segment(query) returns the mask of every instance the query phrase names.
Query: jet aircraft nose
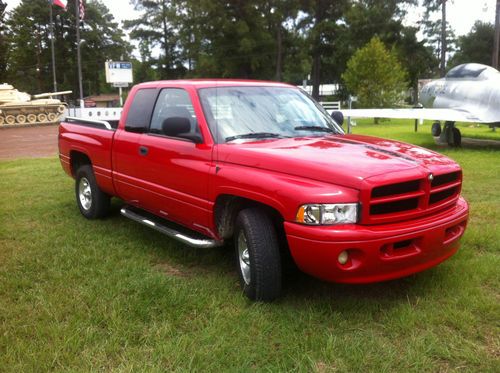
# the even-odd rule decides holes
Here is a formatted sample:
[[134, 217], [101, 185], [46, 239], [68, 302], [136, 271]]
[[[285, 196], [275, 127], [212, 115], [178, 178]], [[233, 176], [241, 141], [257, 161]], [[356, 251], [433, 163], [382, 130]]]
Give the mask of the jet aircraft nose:
[[420, 92], [419, 99], [420, 103], [425, 107], [432, 107], [434, 101], [436, 96], [436, 83], [434, 82], [430, 82], [426, 84], [425, 84], [421, 90]]

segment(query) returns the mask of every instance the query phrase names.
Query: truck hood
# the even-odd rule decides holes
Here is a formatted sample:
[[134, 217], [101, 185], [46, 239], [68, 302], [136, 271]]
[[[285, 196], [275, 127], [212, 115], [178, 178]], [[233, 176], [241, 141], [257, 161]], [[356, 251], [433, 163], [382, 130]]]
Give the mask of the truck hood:
[[307, 137], [234, 142], [222, 144], [218, 147], [218, 162], [235, 164], [303, 177], [353, 188], [358, 188], [364, 179], [378, 175], [415, 169], [416, 174], [422, 175], [422, 171], [438, 173], [442, 170], [459, 169], [458, 165], [450, 159], [442, 155], [417, 146], [405, 143], [373, 137], [357, 135], [329, 135], [318, 137]]

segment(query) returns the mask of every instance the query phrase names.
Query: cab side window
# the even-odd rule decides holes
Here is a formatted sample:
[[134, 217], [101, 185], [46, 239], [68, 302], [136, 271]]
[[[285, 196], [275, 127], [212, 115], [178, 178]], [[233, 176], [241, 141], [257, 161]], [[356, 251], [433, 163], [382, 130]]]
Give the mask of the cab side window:
[[151, 89], [140, 89], [135, 94], [126, 119], [125, 130], [131, 132], [146, 132], [150, 122], [154, 106], [158, 93], [158, 89]]
[[184, 89], [172, 88], [167, 88], [161, 90], [154, 109], [149, 131], [150, 133], [164, 135], [172, 137], [187, 138], [194, 134], [199, 134], [199, 130], [196, 118], [189, 94]]

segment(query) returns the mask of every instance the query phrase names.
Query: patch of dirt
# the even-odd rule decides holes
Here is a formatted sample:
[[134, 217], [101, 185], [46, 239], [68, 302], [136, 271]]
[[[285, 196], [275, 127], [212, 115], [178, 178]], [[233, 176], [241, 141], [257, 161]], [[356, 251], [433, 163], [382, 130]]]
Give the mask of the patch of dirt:
[[[483, 148], [487, 147], [496, 148], [496, 149], [500, 148], [500, 141], [495, 140], [481, 139], [470, 138], [462, 137], [462, 147], [467, 148]], [[444, 143], [440, 141], [440, 137], [434, 137], [435, 142], [439, 146], [448, 147], [448, 144]]]
[[0, 127], [0, 160], [8, 160], [20, 158], [35, 158], [55, 156], [58, 154], [58, 125], [42, 125], [44, 126], [22, 127], [14, 127], [4, 128]]
[[462, 138], [462, 145], [463, 145], [471, 147], [489, 147], [500, 148], [500, 141], [494, 140], [482, 139], [466, 138]]
[[494, 335], [490, 333], [486, 333], [486, 350], [490, 356], [491, 356], [496, 359], [500, 358], [500, 341], [498, 335]]
[[198, 275], [205, 275], [209, 273], [209, 270], [200, 266], [195, 265], [191, 266], [175, 266], [165, 262], [160, 263], [156, 263], [152, 265], [157, 270], [165, 274], [165, 275], [173, 277], [186, 278], [192, 277]]
[[175, 267], [167, 263], [159, 263], [154, 266], [155, 270], [156, 269], [168, 276], [176, 277], [180, 277], [184, 278], [188, 277], [192, 275], [193, 274], [189, 272]]
[[316, 363], [314, 369], [315, 372], [320, 373], [336, 372], [337, 370], [337, 369], [334, 365], [330, 365], [325, 363], [321, 361], [317, 362]]

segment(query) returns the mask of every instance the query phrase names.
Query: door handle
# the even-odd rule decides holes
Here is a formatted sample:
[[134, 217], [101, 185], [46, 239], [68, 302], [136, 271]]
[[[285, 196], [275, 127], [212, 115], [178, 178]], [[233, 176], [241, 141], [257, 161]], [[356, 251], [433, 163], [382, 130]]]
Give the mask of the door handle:
[[143, 156], [147, 155], [148, 153], [148, 147], [144, 146], [139, 146], [139, 154]]

